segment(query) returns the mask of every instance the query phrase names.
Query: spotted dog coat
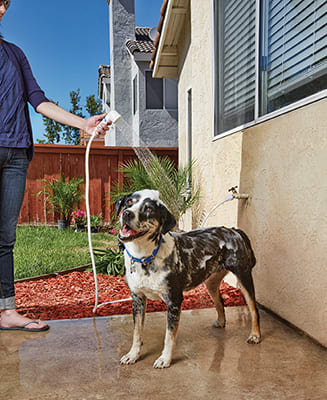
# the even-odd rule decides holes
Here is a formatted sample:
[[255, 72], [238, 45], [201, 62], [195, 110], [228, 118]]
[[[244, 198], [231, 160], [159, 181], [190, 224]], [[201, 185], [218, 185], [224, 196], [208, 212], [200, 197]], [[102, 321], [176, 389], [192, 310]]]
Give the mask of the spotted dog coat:
[[[222, 227], [215, 227], [204, 229], [198, 229], [184, 233], [169, 232], [176, 224], [175, 219], [159, 199], [159, 192], [150, 190], [143, 190], [120, 198], [116, 204], [116, 210], [120, 215], [121, 228], [118, 239], [125, 245], [125, 257], [126, 279], [130, 289], [133, 301], [133, 310], [134, 326], [133, 343], [129, 352], [121, 358], [121, 364], [131, 364], [136, 362], [140, 355], [142, 343], [142, 335], [147, 298], [152, 300], [161, 299], [167, 304], [167, 323], [164, 347], [161, 355], [154, 363], [154, 368], [162, 368], [169, 367], [172, 359], [172, 355], [175, 344], [184, 292], [194, 288], [204, 281], [215, 304], [218, 316], [213, 326], [220, 327], [225, 327], [225, 318], [224, 307], [219, 291], [219, 286], [222, 279], [229, 271], [233, 273], [238, 277], [250, 311], [253, 326], [247, 343], [260, 343], [259, 313], [256, 306], [254, 289], [251, 271], [255, 264], [256, 260], [249, 240], [245, 233], [238, 229]], [[150, 256], [155, 249], [159, 249], [152, 261], [145, 263], [141, 260]]]

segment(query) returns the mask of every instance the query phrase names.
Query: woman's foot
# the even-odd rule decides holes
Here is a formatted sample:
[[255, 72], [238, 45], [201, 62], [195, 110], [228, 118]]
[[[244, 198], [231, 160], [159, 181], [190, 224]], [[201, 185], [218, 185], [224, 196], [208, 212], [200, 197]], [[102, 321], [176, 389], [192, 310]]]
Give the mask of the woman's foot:
[[1, 310], [0, 328], [15, 328], [24, 327], [24, 331], [30, 330], [32, 331], [44, 329], [49, 325], [41, 321], [35, 321], [21, 315], [15, 310]]

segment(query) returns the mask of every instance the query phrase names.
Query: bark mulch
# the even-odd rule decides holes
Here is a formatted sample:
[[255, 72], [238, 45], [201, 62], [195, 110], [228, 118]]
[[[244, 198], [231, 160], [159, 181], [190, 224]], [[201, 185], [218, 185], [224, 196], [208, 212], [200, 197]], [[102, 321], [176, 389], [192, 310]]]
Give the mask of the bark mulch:
[[[15, 283], [16, 295], [17, 311], [24, 314], [30, 318], [39, 318], [43, 320], [68, 319], [90, 317], [94, 316], [92, 311], [94, 306], [94, 281], [92, 272], [73, 272], [66, 275], [60, 275], [56, 277], [31, 281], [19, 282]], [[108, 301], [121, 299], [130, 297], [130, 293], [127, 285], [123, 277], [115, 277], [99, 274], [98, 281], [99, 304]], [[208, 308], [214, 306], [204, 284], [191, 291], [185, 293], [182, 308], [184, 310]], [[222, 282], [220, 289], [225, 306], [240, 306], [245, 305], [245, 300], [240, 290], [230, 286], [226, 283]], [[102, 306], [98, 309], [96, 315], [101, 316], [124, 314], [132, 314], [131, 301]], [[147, 312], [164, 311], [167, 309], [165, 304], [162, 300], [154, 301], [149, 300], [147, 304]]]

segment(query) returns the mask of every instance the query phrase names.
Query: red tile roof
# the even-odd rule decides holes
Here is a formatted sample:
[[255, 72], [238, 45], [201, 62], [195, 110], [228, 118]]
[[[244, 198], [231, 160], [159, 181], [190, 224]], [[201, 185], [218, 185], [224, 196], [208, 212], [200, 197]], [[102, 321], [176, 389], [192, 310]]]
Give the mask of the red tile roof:
[[136, 52], [143, 53], [152, 53], [154, 49], [154, 45], [153, 42], [149, 36], [149, 35], [151, 28], [145, 27], [136, 27], [135, 30], [135, 40], [127, 40], [126, 45], [132, 55]]

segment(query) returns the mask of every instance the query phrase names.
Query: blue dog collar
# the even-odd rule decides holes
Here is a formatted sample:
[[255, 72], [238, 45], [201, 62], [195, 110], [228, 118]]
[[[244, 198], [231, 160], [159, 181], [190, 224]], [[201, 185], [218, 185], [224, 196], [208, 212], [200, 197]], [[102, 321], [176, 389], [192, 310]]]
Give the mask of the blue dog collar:
[[132, 262], [133, 263], [137, 262], [140, 263], [145, 266], [147, 264], [151, 263], [154, 259], [158, 252], [161, 246], [163, 239], [161, 236], [158, 247], [155, 249], [154, 250], [150, 256], [141, 258], [137, 258], [131, 255], [124, 243], [124, 247], [128, 256], [131, 258]]

